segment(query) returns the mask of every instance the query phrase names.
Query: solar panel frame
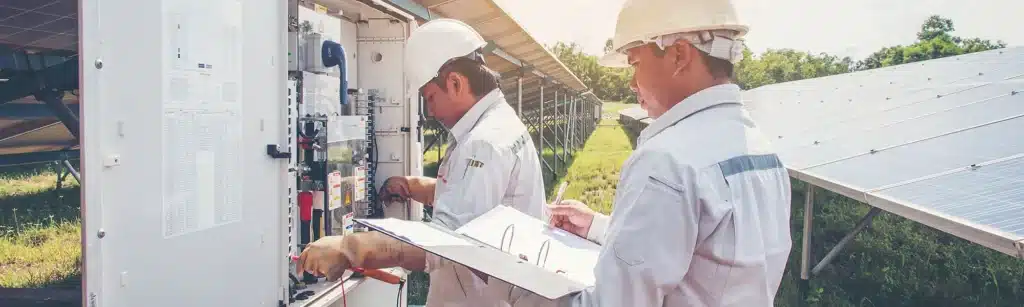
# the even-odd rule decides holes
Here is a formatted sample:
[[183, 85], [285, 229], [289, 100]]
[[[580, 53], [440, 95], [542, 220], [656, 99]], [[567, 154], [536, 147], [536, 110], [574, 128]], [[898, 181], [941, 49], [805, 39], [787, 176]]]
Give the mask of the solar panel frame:
[[834, 76], [771, 85], [743, 92], [750, 114], [765, 133], [773, 136], [774, 145], [793, 177], [1010, 255], [1024, 257], [1024, 137], [1006, 137], [1024, 131], [1024, 47], [1008, 48]]
[[16, 50], [37, 50], [41, 51], [54, 50], [77, 51], [78, 37], [77, 0], [7, 0], [0, 4], [0, 44], [9, 46]]

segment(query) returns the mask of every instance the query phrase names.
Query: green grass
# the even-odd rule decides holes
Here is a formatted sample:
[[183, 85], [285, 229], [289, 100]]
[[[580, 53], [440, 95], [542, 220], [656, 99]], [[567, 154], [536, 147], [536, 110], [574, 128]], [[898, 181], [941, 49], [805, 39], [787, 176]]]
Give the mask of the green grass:
[[57, 176], [52, 165], [43, 164], [30, 166], [0, 168], [0, 273], [0, 287], [31, 288], [66, 284], [75, 285], [80, 275], [81, 257], [79, 210], [79, 187], [71, 177], [65, 179], [60, 190], [55, 189]]
[[[620, 170], [623, 163], [632, 152], [628, 135], [614, 120], [604, 119], [587, 141], [581, 150], [577, 152], [566, 176], [557, 182], [570, 181], [563, 198], [580, 200], [599, 212], [610, 213], [615, 189], [618, 183]], [[614, 115], [620, 110], [634, 105], [630, 105], [618, 103], [605, 103], [603, 110], [605, 116]], [[548, 193], [549, 201], [554, 199], [553, 193]]]

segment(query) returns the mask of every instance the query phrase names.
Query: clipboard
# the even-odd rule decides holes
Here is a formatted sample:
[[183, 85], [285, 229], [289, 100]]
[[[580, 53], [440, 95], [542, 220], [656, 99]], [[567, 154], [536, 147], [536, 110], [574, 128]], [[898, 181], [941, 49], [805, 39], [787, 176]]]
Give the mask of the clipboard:
[[[590, 285], [549, 270], [538, 265], [534, 259], [524, 260], [503, 250], [501, 246], [495, 246], [476, 239], [466, 234], [462, 234], [428, 222], [403, 220], [392, 218], [383, 219], [355, 219], [355, 222], [438, 256], [502, 281], [514, 286], [550, 300], [555, 300], [581, 291]], [[508, 240], [511, 244], [515, 226], [506, 225], [502, 234], [502, 241]], [[517, 210], [504, 206], [497, 206], [509, 210]], [[537, 257], [536, 261], [544, 261]]]

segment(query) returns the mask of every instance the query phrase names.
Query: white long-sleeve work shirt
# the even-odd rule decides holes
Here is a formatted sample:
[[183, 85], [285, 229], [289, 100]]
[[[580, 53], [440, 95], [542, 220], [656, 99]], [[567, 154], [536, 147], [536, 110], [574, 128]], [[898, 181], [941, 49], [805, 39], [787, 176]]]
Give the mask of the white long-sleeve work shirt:
[[708, 88], [685, 99], [657, 119], [641, 132], [635, 151], [624, 164], [616, 192], [611, 216], [596, 215], [587, 237], [603, 246], [595, 270], [596, 284], [577, 294], [555, 301], [548, 301], [536, 295], [529, 295], [515, 302], [514, 306], [598, 306], [621, 307], [664, 306], [693, 307], [704, 306], [771, 307], [780, 283], [791, 247], [789, 224], [791, 194], [788, 174], [769, 144], [741, 104], [739, 86], [728, 84]]
[[789, 227], [791, 191], [788, 173], [770, 146], [769, 140], [756, 126], [742, 105], [739, 86], [728, 84], [708, 88], [689, 97], [658, 118], [641, 132], [636, 150], [624, 165], [616, 193], [612, 215], [596, 217], [587, 238], [604, 245], [595, 271], [596, 285], [567, 300], [570, 306], [772, 306], [792, 245]]
[[[526, 128], [499, 90], [495, 89], [480, 99], [450, 130], [452, 137], [438, 171], [432, 222], [454, 230], [498, 205], [507, 205], [539, 219], [546, 219], [544, 188], [538, 153]], [[430, 274], [431, 285], [428, 292], [427, 306], [480, 306], [493, 305], [493, 299], [484, 295], [486, 282], [463, 266], [428, 253], [425, 271]]]

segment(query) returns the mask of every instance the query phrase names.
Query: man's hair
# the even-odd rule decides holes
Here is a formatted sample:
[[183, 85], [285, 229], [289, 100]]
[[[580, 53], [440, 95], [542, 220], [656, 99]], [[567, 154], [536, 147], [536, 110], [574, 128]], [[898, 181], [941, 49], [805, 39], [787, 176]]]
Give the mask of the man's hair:
[[[714, 78], [719, 79], [725, 78], [734, 79], [734, 66], [731, 62], [718, 58], [712, 56], [708, 53], [694, 47], [701, 55], [701, 57], [707, 67], [708, 71]], [[664, 57], [666, 51], [654, 45], [651, 45], [654, 55], [659, 58]]]
[[499, 84], [499, 75], [494, 71], [487, 67], [482, 63], [466, 58], [459, 58], [454, 61], [446, 65], [442, 69], [440, 77], [437, 80], [442, 91], [447, 92], [446, 81], [448, 74], [453, 73], [458, 73], [466, 77], [469, 81], [469, 86], [472, 94], [478, 99], [497, 88]]

